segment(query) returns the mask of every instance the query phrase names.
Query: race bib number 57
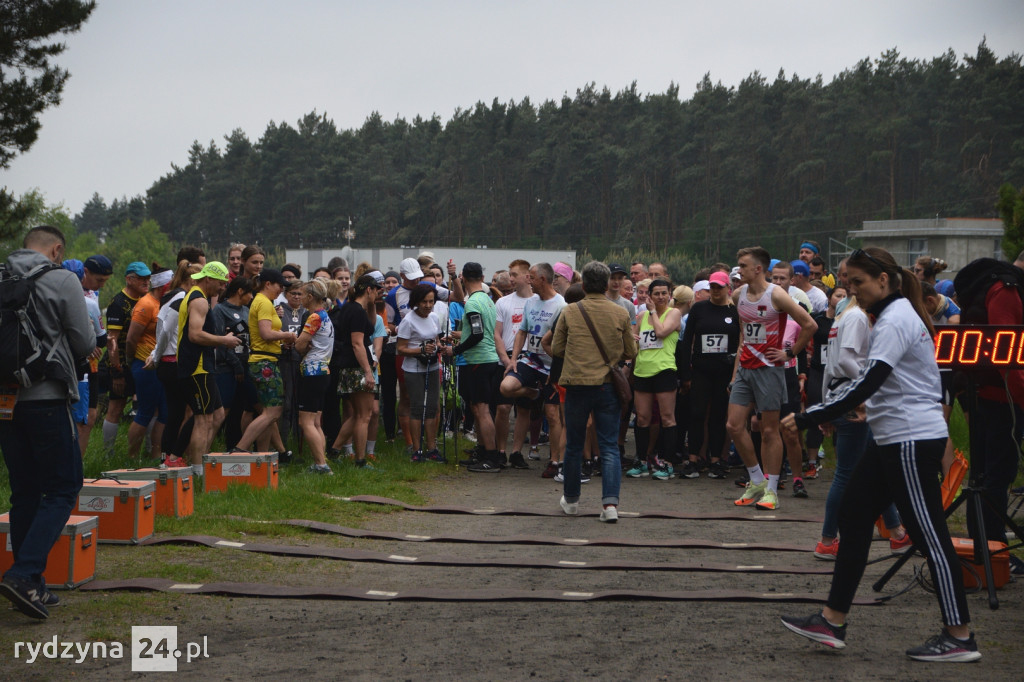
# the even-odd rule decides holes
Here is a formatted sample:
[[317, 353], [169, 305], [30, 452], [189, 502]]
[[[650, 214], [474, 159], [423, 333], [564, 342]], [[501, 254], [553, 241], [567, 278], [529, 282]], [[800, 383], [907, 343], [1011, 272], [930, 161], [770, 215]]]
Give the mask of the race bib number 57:
[[724, 334], [704, 334], [702, 337], [702, 348], [704, 353], [711, 354], [728, 353], [728, 337]]

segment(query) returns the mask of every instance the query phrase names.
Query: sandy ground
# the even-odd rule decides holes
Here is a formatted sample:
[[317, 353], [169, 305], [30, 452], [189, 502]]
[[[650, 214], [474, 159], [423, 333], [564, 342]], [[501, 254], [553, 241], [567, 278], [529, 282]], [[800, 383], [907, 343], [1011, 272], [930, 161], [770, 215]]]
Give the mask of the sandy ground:
[[[483, 680], [538, 679], [739, 680], [820, 679], [1021, 679], [1024, 662], [1024, 583], [1017, 581], [1000, 590], [1001, 609], [990, 611], [983, 592], [968, 597], [983, 658], [976, 664], [925, 664], [908, 660], [902, 652], [939, 630], [936, 598], [918, 586], [885, 606], [853, 607], [845, 651], [833, 652], [787, 632], [777, 620], [781, 613], [809, 614], [815, 607], [805, 604], [631, 601], [567, 603], [513, 602], [463, 603], [409, 603], [250, 599], [175, 595], [176, 609], [159, 624], [179, 626], [179, 643], [207, 636], [210, 658], [178, 666], [177, 679], [452, 679]], [[233, 552], [240, 561], [262, 561], [267, 568], [262, 581], [301, 585], [332, 584], [387, 590], [418, 586], [471, 590], [483, 587], [580, 590], [627, 588], [647, 590], [744, 590], [827, 593], [830, 576], [735, 574], [683, 572], [468, 568], [370, 564], [315, 560], [306, 571], [302, 560], [280, 561]], [[486, 535], [534, 534], [559, 537], [677, 538], [815, 544], [819, 524], [786, 522], [786, 514], [822, 514], [829, 475], [809, 483], [810, 499], [798, 500], [783, 492], [779, 520], [768, 522], [623, 519], [616, 525], [600, 524], [595, 518], [444, 515], [408, 512], [374, 516], [368, 527], [427, 535], [440, 532]], [[821, 565], [810, 553], [642, 548], [413, 543], [344, 539], [311, 533], [302, 544], [345, 546], [417, 556], [452, 554], [468, 557], [540, 557], [573, 560], [622, 558], [640, 561], [704, 561], [746, 564]], [[557, 509], [561, 486], [541, 477], [537, 462], [532, 471], [508, 471], [495, 475], [454, 474], [424, 486], [424, 495], [437, 504]], [[730, 480], [676, 480], [660, 482], [648, 478], [622, 481], [622, 510], [731, 510], [738, 490]], [[33, 670], [0, 651], [0, 675], [10, 680], [35, 676], [88, 679], [136, 679], [126, 659]], [[81, 592], [37, 630], [40, 639], [75, 629], [74, 603], [99, 597]], [[599, 510], [600, 477], [583, 487], [582, 512]], [[870, 566], [859, 595], [873, 597], [870, 585], [888, 564]], [[890, 595], [907, 585], [913, 572], [907, 567], [886, 588]], [[0, 613], [1, 628], [20, 616]], [[877, 542], [873, 554], [887, 554], [887, 543]]]

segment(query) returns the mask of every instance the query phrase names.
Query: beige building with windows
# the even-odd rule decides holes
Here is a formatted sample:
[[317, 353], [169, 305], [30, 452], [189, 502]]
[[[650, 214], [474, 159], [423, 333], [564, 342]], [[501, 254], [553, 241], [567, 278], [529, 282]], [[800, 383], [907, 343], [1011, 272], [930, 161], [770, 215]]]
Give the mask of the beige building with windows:
[[861, 246], [876, 246], [888, 250], [899, 263], [911, 268], [918, 257], [925, 255], [943, 259], [949, 264], [949, 269], [940, 274], [940, 279], [951, 279], [967, 263], [982, 257], [1003, 258], [1001, 244], [1004, 233], [1003, 222], [998, 219], [970, 218], [937, 218], [929, 219], [875, 221], [864, 221], [861, 229], [849, 232], [847, 240], [858, 240]]

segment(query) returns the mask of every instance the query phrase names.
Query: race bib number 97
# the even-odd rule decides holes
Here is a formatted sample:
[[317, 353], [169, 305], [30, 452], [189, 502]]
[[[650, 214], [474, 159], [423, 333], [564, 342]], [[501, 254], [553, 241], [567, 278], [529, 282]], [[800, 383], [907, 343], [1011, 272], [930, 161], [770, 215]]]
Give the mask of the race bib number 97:
[[762, 344], [767, 343], [767, 332], [763, 323], [747, 323], [744, 325], [745, 341], [750, 344]]

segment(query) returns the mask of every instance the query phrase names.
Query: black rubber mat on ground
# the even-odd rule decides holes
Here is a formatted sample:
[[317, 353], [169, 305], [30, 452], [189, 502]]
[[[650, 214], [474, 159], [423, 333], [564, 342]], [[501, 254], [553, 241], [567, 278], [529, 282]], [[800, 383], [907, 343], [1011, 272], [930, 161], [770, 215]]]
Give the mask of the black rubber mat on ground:
[[350, 548], [286, 545], [256, 542], [242, 543], [211, 536], [196, 535], [156, 538], [143, 542], [143, 546], [167, 544], [182, 544], [231, 549], [259, 553], [293, 557], [325, 558], [344, 561], [441, 566], [521, 568], [544, 569], [621, 570], [696, 572], [797, 574], [810, 575], [827, 575], [832, 573], [832, 565], [788, 566], [702, 562], [656, 562], [613, 560], [581, 561], [531, 558], [527, 557], [503, 558], [468, 558], [450, 555], [441, 555], [425, 557], [390, 554]]
[[[671, 511], [658, 511], [636, 512], [618, 510], [619, 519], [642, 518], [693, 520], [775, 521], [820, 523], [824, 520], [819, 516], [781, 514], [777, 512], [766, 512], [755, 509], [742, 509], [731, 505], [730, 512], [709, 510], [698, 513], [691, 513]], [[467, 507], [439, 505], [433, 506], [421, 506], [411, 505], [395, 499], [366, 495], [346, 497], [325, 495], [329, 498], [349, 502], [395, 506], [410, 511], [443, 514], [497, 515], [526, 516], [546, 516], [567, 517], [564, 513], [556, 509], [545, 510], [508, 508]], [[596, 517], [600, 512], [579, 513], [578, 517]]]
[[[93, 582], [78, 588], [84, 591], [153, 591], [188, 594], [210, 594], [238, 597], [388, 601], [451, 601], [474, 602], [517, 601], [564, 601], [631, 600], [660, 601], [822, 603], [827, 598], [825, 594], [744, 591], [739, 590], [655, 591], [626, 589], [593, 591], [527, 590], [503, 588], [453, 589], [422, 587], [399, 590], [373, 589], [362, 587], [317, 586], [294, 586], [258, 583], [220, 582], [200, 584], [185, 584], [163, 578], [140, 578], [130, 580]], [[852, 602], [856, 605], [882, 605], [878, 600], [858, 598]]]
[[594, 538], [565, 538], [536, 535], [489, 536], [475, 536], [440, 534], [432, 535], [420, 535], [359, 529], [302, 519], [292, 519], [271, 522], [293, 526], [304, 527], [314, 531], [354, 538], [420, 542], [487, 544], [512, 544], [535, 545], [635, 547], [656, 548], [703, 549], [814, 552], [812, 546], [781, 543], [725, 542], [688, 538], [661, 539], [623, 538], [600, 537]]

